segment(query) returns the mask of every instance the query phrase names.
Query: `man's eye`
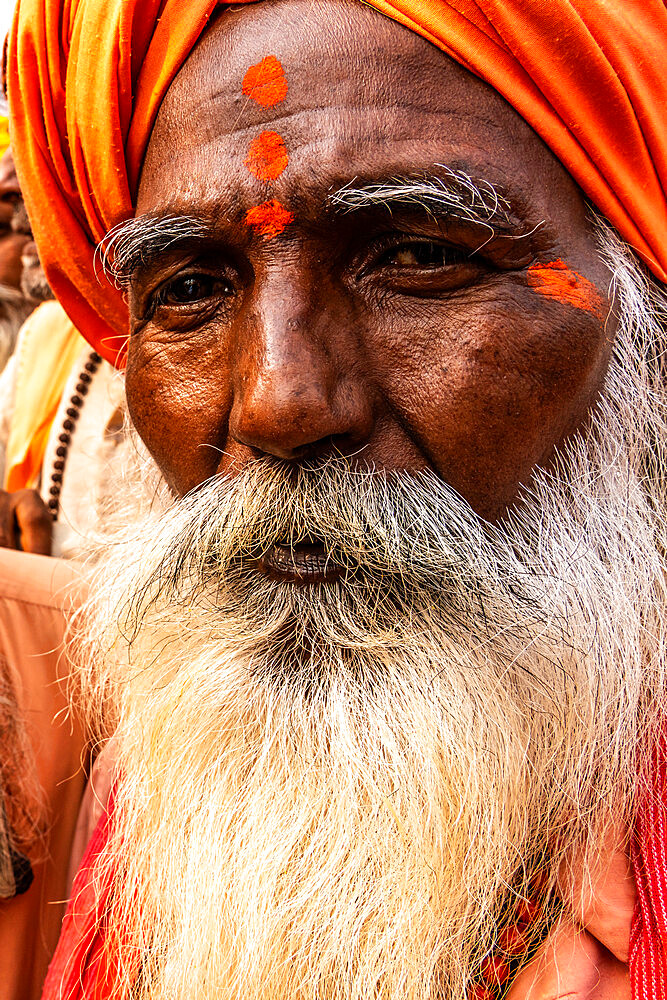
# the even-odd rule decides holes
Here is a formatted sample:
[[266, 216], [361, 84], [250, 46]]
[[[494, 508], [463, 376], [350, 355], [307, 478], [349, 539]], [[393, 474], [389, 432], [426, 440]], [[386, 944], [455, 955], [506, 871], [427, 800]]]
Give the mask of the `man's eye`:
[[165, 305], [187, 305], [211, 298], [215, 294], [229, 294], [230, 289], [227, 282], [206, 274], [194, 274], [179, 277], [171, 281], [160, 290], [157, 297], [158, 304]]
[[415, 269], [433, 269], [442, 268], [459, 262], [464, 259], [463, 255], [449, 247], [431, 241], [420, 241], [418, 242], [405, 243], [385, 251], [378, 263], [382, 266]]

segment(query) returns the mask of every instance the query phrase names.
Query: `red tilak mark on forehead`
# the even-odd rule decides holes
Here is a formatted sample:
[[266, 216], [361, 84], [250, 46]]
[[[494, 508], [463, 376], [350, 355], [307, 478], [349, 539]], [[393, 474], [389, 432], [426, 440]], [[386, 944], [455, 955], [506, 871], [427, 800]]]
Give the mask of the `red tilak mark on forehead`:
[[263, 181], [274, 180], [282, 174], [286, 167], [289, 159], [283, 139], [276, 131], [262, 131], [251, 143], [245, 163], [250, 172], [259, 179]]
[[264, 107], [271, 107], [285, 99], [288, 89], [287, 82], [283, 68], [279, 60], [275, 56], [269, 55], [248, 69], [244, 77], [242, 87], [243, 93]]
[[527, 270], [528, 284], [538, 293], [548, 298], [589, 312], [601, 319], [604, 315], [604, 303], [601, 295], [593, 283], [577, 273], [569, 269], [562, 259], [544, 264], [535, 264]]
[[[286, 99], [288, 88], [285, 73], [281, 64], [275, 56], [269, 55], [248, 69], [243, 79], [242, 92], [263, 107], [271, 107]], [[288, 165], [289, 157], [282, 137], [276, 131], [264, 130], [251, 142], [245, 162], [246, 167], [255, 177], [264, 182], [273, 181], [281, 175]], [[245, 217], [245, 222], [255, 233], [266, 241], [277, 236], [294, 220], [294, 215], [274, 198], [249, 209]]]
[[246, 224], [252, 228], [256, 234], [267, 240], [271, 239], [280, 234], [294, 219], [293, 214], [285, 208], [274, 198], [248, 210], [245, 217]]

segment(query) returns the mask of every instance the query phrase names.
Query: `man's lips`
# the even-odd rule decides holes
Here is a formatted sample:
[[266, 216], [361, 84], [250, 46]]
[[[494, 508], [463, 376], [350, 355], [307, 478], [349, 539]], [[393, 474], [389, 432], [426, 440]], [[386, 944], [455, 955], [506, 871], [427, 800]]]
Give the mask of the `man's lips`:
[[327, 553], [323, 544], [315, 542], [300, 542], [296, 543], [274, 544], [257, 562], [258, 569], [273, 579], [305, 585], [334, 582], [342, 575], [343, 567], [333, 561]]

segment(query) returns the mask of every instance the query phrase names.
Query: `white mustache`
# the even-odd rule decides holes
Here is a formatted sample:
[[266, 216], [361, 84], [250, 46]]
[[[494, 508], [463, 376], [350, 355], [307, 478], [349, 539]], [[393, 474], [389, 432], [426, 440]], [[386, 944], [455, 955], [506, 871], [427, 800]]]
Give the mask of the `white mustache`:
[[[321, 543], [328, 557], [353, 575], [358, 571], [378, 581], [392, 575], [426, 586], [440, 587], [451, 577], [475, 587], [481, 577], [508, 578], [518, 575], [519, 567], [500, 531], [478, 517], [463, 498], [431, 472], [385, 474], [351, 467], [345, 458], [334, 458], [293, 469], [272, 460], [257, 461], [232, 478], [215, 478], [179, 502], [168, 528], [172, 533], [172, 545], [158, 572], [173, 580], [195, 576], [208, 581], [241, 568], [265, 554], [275, 545], [295, 546], [302, 542]], [[198, 563], [192, 564], [193, 552]]]

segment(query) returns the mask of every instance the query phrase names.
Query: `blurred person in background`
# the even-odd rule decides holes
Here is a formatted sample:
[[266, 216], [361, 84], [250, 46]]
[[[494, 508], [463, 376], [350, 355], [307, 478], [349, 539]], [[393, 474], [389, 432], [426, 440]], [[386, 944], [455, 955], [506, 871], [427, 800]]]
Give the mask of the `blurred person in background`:
[[[90, 537], [100, 531], [114, 505], [115, 492], [135, 457], [126, 435], [123, 380], [113, 367], [88, 346], [54, 298], [42, 267], [14, 166], [11, 148], [7, 148], [0, 162], [0, 372], [0, 434], [0, 547], [56, 556], [86, 558], [90, 550]], [[4, 88], [7, 44], [5, 39], [2, 71]]]
[[14, 350], [20, 327], [36, 306], [37, 302], [22, 283], [24, 264], [23, 254], [30, 242], [29, 237], [14, 226], [17, 205], [22, 203], [11, 150], [7, 148], [0, 159], [0, 373], [4, 368]]
[[[77, 819], [86, 826], [86, 807], [80, 812], [87, 771], [86, 741], [79, 725], [68, 715], [66, 695], [68, 668], [63, 646], [67, 612], [79, 602], [82, 584], [73, 568], [60, 561], [5, 549], [0, 552], [0, 1000], [37, 1000], [57, 937], [71, 881], [70, 870], [82, 854]], [[0, 160], [0, 370], [13, 353], [19, 329], [43, 299], [51, 298], [34, 250], [10, 150], [6, 115], [0, 119], [0, 139], [5, 153]], [[6, 395], [0, 394], [0, 418], [7, 415], [7, 392], [13, 395], [15, 379], [11, 371], [3, 383]], [[7, 428], [0, 437], [0, 458], [3, 454]]]
[[58, 936], [71, 881], [70, 868], [81, 856], [83, 846], [77, 846], [77, 829], [88, 769], [87, 741], [79, 724], [68, 713], [67, 687], [69, 667], [64, 648], [67, 614], [81, 602], [82, 584], [71, 563], [5, 549], [0, 552], [0, 1000], [37, 1000]]
[[17, 180], [13, 172], [11, 231], [21, 246], [19, 299], [30, 318], [22, 324], [13, 353], [0, 378], [0, 471], [4, 488], [0, 493], [0, 546], [43, 554], [85, 559], [90, 549], [90, 537], [103, 530], [104, 519], [134, 454], [126, 433], [123, 379], [121, 374], [87, 345], [53, 296], [43, 271]]
[[37, 303], [31, 299], [21, 287], [22, 263], [22, 252], [27, 241], [24, 234], [18, 232], [12, 224], [16, 205], [21, 199], [20, 190], [10, 149], [9, 124], [9, 110], [6, 98], [6, 68], [7, 36], [3, 42], [0, 88], [0, 373], [14, 350], [18, 330]]

